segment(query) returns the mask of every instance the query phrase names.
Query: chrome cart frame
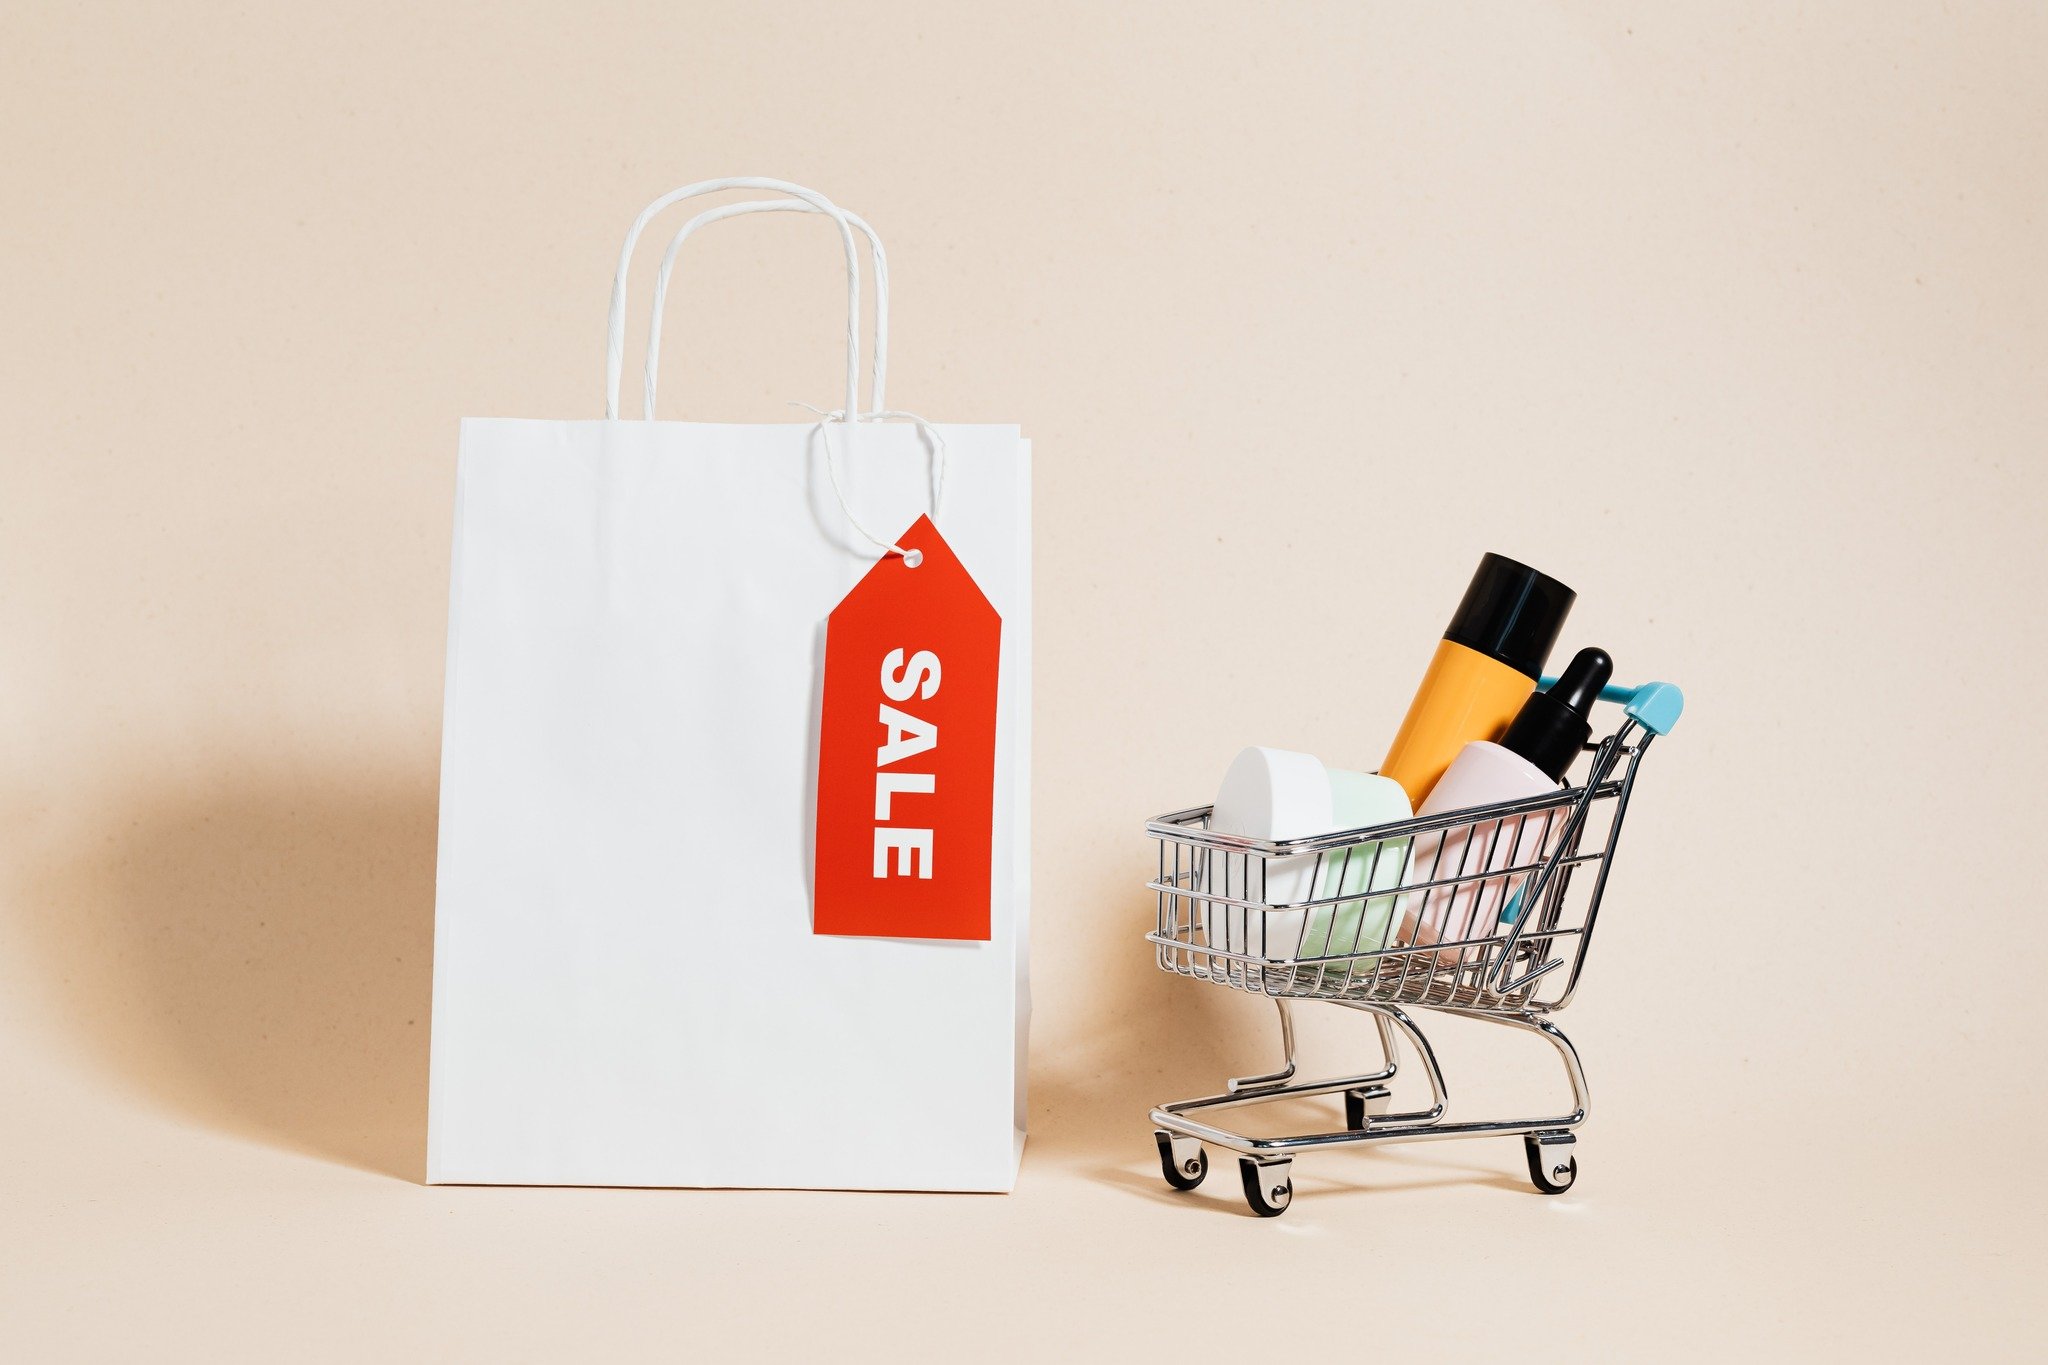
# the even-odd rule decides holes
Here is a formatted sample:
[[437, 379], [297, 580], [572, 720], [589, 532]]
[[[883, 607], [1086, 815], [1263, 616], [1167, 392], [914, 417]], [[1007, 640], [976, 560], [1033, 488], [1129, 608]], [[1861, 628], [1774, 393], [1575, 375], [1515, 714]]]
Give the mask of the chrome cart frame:
[[[1209, 806], [1166, 814], [1147, 826], [1158, 847], [1157, 922], [1149, 940], [1162, 970], [1274, 999], [1280, 1018], [1283, 1066], [1273, 1073], [1228, 1080], [1224, 1093], [1162, 1105], [1150, 1111], [1164, 1177], [1175, 1189], [1192, 1190], [1207, 1173], [1206, 1143], [1238, 1154], [1245, 1197], [1256, 1214], [1275, 1217], [1291, 1203], [1293, 1156], [1338, 1146], [1503, 1135], [1522, 1135], [1531, 1181], [1541, 1193], [1560, 1194], [1576, 1181], [1575, 1131], [1590, 1114], [1590, 1094], [1576, 1049], [1548, 1017], [1566, 1007], [1576, 992], [1640, 762], [1654, 737], [1669, 733], [1683, 709], [1682, 695], [1668, 683], [1604, 688], [1601, 700], [1622, 703], [1625, 717], [1612, 735], [1586, 748], [1584, 780], [1536, 797], [1365, 829], [1269, 842], [1208, 831]], [[1556, 1049], [1572, 1098], [1563, 1111], [1532, 1118], [1448, 1121], [1449, 1089], [1428, 1039], [1404, 1006], [1490, 1022], [1535, 1034]], [[1378, 1033], [1384, 1065], [1355, 1075], [1297, 1081], [1293, 1001], [1321, 1000], [1371, 1015]], [[1345, 1098], [1344, 1130], [1263, 1138], [1241, 1134], [1209, 1120], [1222, 1110], [1341, 1092]], [[1430, 1093], [1427, 1107], [1394, 1110], [1391, 1086], [1398, 1069], [1397, 1037], [1418, 1057]]]

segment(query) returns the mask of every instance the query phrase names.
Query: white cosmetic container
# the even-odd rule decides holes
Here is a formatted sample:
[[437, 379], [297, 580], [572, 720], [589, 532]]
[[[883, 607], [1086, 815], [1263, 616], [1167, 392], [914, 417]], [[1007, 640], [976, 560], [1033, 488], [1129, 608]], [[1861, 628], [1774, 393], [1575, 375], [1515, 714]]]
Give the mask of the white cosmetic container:
[[[1286, 909], [1267, 911], [1211, 906], [1208, 936], [1212, 947], [1268, 959], [1321, 958], [1376, 951], [1385, 944], [1397, 897], [1390, 895], [1367, 898], [1363, 893], [1398, 889], [1408, 845], [1406, 839], [1324, 853], [1269, 858], [1213, 852], [1197, 874], [1228, 897]], [[1327, 769], [1311, 755], [1254, 746], [1241, 752], [1228, 770], [1209, 819], [1211, 831], [1267, 840], [1288, 840], [1404, 821], [1411, 812], [1400, 784], [1374, 775]], [[1361, 899], [1309, 904], [1359, 892]]]

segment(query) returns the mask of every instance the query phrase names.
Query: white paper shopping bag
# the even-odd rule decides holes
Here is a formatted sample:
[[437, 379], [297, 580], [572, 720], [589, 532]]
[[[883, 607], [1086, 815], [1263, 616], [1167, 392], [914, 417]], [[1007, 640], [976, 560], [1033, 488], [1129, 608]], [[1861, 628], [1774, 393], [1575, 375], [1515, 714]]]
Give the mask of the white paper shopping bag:
[[[1030, 584], [1029, 448], [1015, 427], [882, 422], [886, 308], [877, 307], [877, 354], [869, 412], [857, 409], [859, 269], [851, 218], [814, 193], [779, 181], [708, 181], [661, 197], [636, 221], [617, 270], [605, 420], [468, 419], [462, 427], [450, 605], [436, 927], [428, 1175], [430, 1182], [1008, 1190], [1022, 1144], [1029, 866]], [[824, 623], [883, 553], [868, 536], [887, 541], [926, 514], [1001, 618], [987, 942], [815, 934], [811, 891]], [[742, 187], [790, 197], [712, 210], [678, 233], [735, 213], [791, 208], [823, 214], [837, 230], [848, 268], [848, 370], [844, 409], [821, 421], [741, 426], [654, 420], [651, 362], [645, 421], [617, 420], [627, 260], [646, 221], [677, 200]]]

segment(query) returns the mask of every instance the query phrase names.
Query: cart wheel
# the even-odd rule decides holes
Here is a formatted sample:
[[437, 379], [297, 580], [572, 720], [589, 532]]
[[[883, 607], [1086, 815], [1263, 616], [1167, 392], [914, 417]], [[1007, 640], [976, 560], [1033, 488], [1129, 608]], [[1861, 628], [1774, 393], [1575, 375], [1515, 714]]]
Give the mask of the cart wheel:
[[1191, 1190], [1201, 1184], [1207, 1172], [1208, 1160], [1206, 1152], [1199, 1144], [1187, 1139], [1180, 1141], [1183, 1149], [1192, 1145], [1194, 1155], [1176, 1154], [1174, 1138], [1163, 1130], [1155, 1130], [1155, 1139], [1159, 1152], [1163, 1177], [1170, 1186], [1179, 1191]]
[[1261, 1217], [1275, 1217], [1284, 1212], [1291, 1202], [1292, 1191], [1290, 1174], [1291, 1162], [1283, 1161], [1261, 1165], [1249, 1158], [1240, 1158], [1242, 1181], [1247, 1202], [1252, 1210]]
[[1575, 1182], [1578, 1170], [1575, 1157], [1572, 1153], [1573, 1139], [1570, 1135], [1531, 1135], [1524, 1135], [1525, 1151], [1531, 1180], [1538, 1192], [1548, 1195], [1560, 1194], [1570, 1189]]
[[1374, 1085], [1345, 1092], [1345, 1109], [1347, 1130], [1356, 1132], [1364, 1130], [1368, 1116], [1385, 1114], [1389, 1110], [1391, 1102], [1391, 1091], [1383, 1085]]

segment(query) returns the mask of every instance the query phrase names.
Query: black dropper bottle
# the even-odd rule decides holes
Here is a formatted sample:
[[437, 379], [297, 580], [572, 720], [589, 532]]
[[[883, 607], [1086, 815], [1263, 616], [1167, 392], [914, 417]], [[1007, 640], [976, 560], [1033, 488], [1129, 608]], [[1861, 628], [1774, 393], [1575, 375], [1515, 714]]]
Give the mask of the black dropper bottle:
[[1519, 755], [1554, 780], [1560, 782], [1590, 735], [1590, 709], [1612, 674], [1612, 659], [1601, 649], [1589, 648], [1579, 650], [1551, 688], [1531, 695], [1498, 741], [1501, 746]]

